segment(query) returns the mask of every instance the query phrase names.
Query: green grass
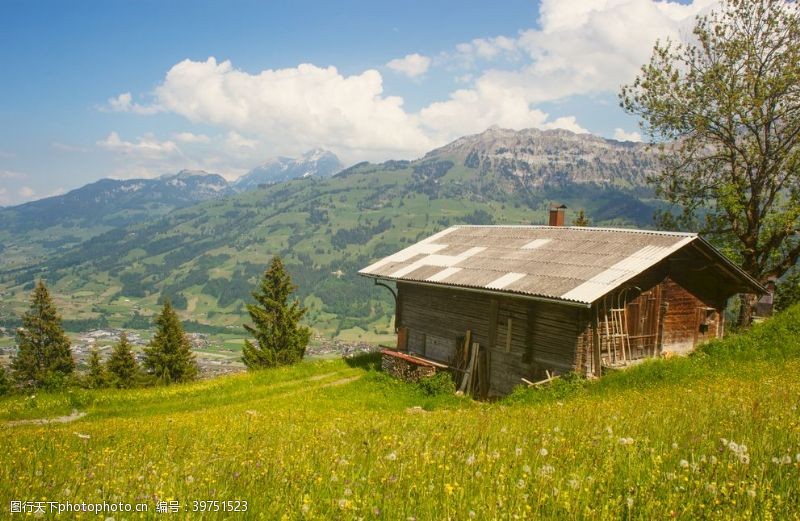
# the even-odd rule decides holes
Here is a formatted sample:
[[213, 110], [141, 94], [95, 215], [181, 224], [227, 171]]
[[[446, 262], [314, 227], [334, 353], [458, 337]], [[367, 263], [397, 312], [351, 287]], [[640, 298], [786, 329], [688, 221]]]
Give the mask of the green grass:
[[7, 509], [11, 500], [147, 502], [153, 519], [164, 516], [153, 512], [157, 500], [175, 498], [192, 508], [192, 500], [248, 500], [247, 514], [180, 514], [174, 518], [287, 519], [599, 519], [800, 519], [800, 308], [795, 308], [745, 334], [706, 345], [692, 357], [653, 361], [590, 383], [565, 380], [543, 391], [522, 391], [496, 403], [478, 403], [453, 396], [428, 396], [417, 387], [390, 379], [378, 372], [376, 357], [303, 363], [294, 367], [233, 376], [188, 385], [128, 391], [75, 391], [67, 394], [14, 397], [0, 401], [1, 420], [55, 416], [77, 409], [88, 414], [75, 423], [3, 427], [0, 431], [0, 508]]

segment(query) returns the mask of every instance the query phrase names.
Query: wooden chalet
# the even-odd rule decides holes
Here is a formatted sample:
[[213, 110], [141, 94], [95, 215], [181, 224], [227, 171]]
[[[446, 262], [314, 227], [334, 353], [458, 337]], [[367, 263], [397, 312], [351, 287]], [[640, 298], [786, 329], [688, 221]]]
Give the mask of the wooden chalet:
[[465, 381], [466, 373], [472, 373], [472, 391], [481, 396], [507, 395], [518, 384], [572, 371], [599, 376], [604, 367], [624, 366], [641, 359], [668, 353], [686, 353], [704, 341], [724, 335], [724, 312], [728, 299], [738, 293], [764, 293], [763, 287], [697, 234], [641, 230], [563, 226], [563, 207], [552, 210], [551, 226], [453, 226], [360, 270], [362, 276], [396, 283], [396, 325], [398, 332], [398, 349], [406, 359], [417, 359], [421, 368], [446, 367], [459, 373], [457, 380]]

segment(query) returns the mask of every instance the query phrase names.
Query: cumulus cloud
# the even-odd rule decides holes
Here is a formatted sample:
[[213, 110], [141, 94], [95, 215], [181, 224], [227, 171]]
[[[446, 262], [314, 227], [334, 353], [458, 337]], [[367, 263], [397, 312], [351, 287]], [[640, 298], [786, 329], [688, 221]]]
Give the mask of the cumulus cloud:
[[25, 199], [28, 199], [34, 196], [36, 192], [31, 188], [27, 186], [22, 186], [18, 191], [19, 196], [20, 196]]
[[[406, 110], [401, 97], [385, 94], [381, 72], [371, 69], [347, 76], [335, 68], [304, 64], [282, 69], [269, 69], [253, 73], [236, 69], [230, 61], [217, 61], [213, 56], [204, 61], [185, 60], [174, 65], [150, 95], [152, 104], [137, 104], [129, 92], [108, 100], [112, 110], [145, 114], [164, 112], [180, 115], [190, 122], [218, 129], [220, 134], [213, 137], [185, 132], [173, 135], [171, 140], [160, 141], [151, 135], [125, 142], [115, 132], [97, 144], [112, 151], [174, 157], [183, 154], [176, 143], [192, 144], [193, 153], [205, 152], [201, 164], [241, 169], [246, 162], [276, 154], [296, 155], [316, 146], [332, 150], [346, 161], [412, 158], [460, 136], [480, 132], [493, 125], [509, 128], [562, 128], [578, 132], [587, 132], [574, 115], [550, 116], [540, 105], [577, 96], [616, 93], [620, 85], [631, 81], [649, 57], [656, 38], [681, 39], [689, 35], [695, 16], [712, 7], [717, 0], [694, 0], [690, 4], [651, 0], [542, 0], [537, 27], [515, 34], [473, 39], [439, 55], [436, 60], [416, 53], [387, 62], [388, 69], [413, 78], [426, 74], [433, 65], [458, 68], [465, 63], [469, 68], [457, 70], [460, 88], [418, 110]], [[642, 139], [637, 133], [618, 129], [617, 139]]]
[[98, 146], [119, 153], [140, 155], [152, 157], [160, 157], [168, 155], [181, 153], [174, 141], [161, 141], [157, 139], [151, 134], [147, 134], [139, 138], [138, 141], [123, 141], [116, 132], [112, 131], [106, 138], [97, 142]]
[[209, 136], [202, 134], [195, 134], [191, 132], [182, 132], [174, 134], [174, 140], [184, 143], [207, 143], [211, 141], [211, 139]]
[[106, 109], [115, 112], [129, 112], [146, 115], [158, 113], [161, 109], [156, 105], [144, 105], [133, 102], [131, 92], [127, 92], [121, 94], [116, 97], [109, 98]]
[[411, 78], [415, 78], [420, 76], [427, 72], [431, 64], [431, 58], [417, 53], [409, 54], [402, 58], [394, 59], [390, 61], [386, 64], [387, 67], [396, 72], [407, 76]]
[[635, 131], [628, 132], [621, 128], [615, 128], [613, 138], [619, 141], [625, 141], [640, 142], [642, 141], [642, 137], [640, 133]]

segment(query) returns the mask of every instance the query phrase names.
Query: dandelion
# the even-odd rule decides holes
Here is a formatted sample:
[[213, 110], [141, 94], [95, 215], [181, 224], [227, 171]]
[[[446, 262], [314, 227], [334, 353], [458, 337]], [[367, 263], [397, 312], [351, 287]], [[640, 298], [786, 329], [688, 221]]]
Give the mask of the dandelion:
[[673, 442], [671, 446], [673, 447], [671, 448], [675, 450], [679, 447], [677, 443], [675, 442]]
[[754, 498], [755, 498], [756, 494], [756, 492], [755, 490], [751, 488], [750, 490], [749, 488], [747, 492], [749, 497]]
[[385, 458], [386, 459], [390, 461], [394, 461], [397, 459], [397, 455], [395, 451], [393, 451], [386, 455]]
[[531, 470], [530, 466], [526, 464], [527, 465], [523, 465], [522, 469], [523, 473], [528, 474], [530, 474]]
[[254, 417], [258, 415], [257, 411], [250, 409], [249, 410], [245, 410], [245, 413], [250, 416], [253, 417]]
[[520, 457], [522, 454], [522, 450], [520, 447], [516, 447], [515, 449], [515, 453], [516, 457]]
[[608, 434], [611, 435], [613, 434], [613, 430], [611, 426], [606, 426], [606, 428], [605, 429]]
[[679, 465], [683, 468], [687, 468], [689, 467], [689, 463], [687, 460], [683, 459], [682, 458], [679, 462]]
[[545, 465], [541, 467], [540, 466], [539, 473], [541, 476], [550, 476], [554, 471], [555, 470], [553, 466], [549, 465]]
[[525, 482], [523, 479], [519, 479], [517, 482], [517, 488], [522, 489], [525, 487]]
[[87, 434], [77, 433], [79, 432], [74, 432], [74, 435], [81, 439], [87, 440], [91, 438], [91, 436]]
[[344, 495], [349, 497], [350, 496], [352, 495], [352, 490], [349, 488], [345, 488], [345, 489], [343, 492]]
[[557, 426], [553, 428], [553, 432], [555, 433], [559, 433], [560, 432], [560, 428]]
[[452, 495], [454, 488], [450, 483], [446, 483], [444, 486], [445, 493], [448, 495]]
[[626, 500], [627, 507], [629, 508], [629, 509], [633, 507], [634, 503], [634, 499], [632, 497], [628, 497]]
[[469, 466], [471, 466], [475, 464], [476, 458], [474, 454], [470, 454], [466, 460], [466, 464]]
[[338, 500], [338, 505], [340, 509], [344, 509], [347, 507], [348, 501], [345, 499], [343, 498]]
[[546, 448], [542, 447], [539, 452], [540, 456], [544, 457], [548, 455], [548, 451]]
[[468, 517], [471, 519], [475, 519], [477, 515], [476, 514], [474, 511], [470, 510], [468, 513]]
[[795, 458], [798, 463], [800, 463], [800, 453], [797, 453]]
[[792, 460], [790, 456], [788, 455], [784, 455], [781, 459], [781, 463], [784, 465], [788, 465], [791, 464]]
[[578, 490], [580, 483], [575, 479], [570, 479], [568, 482], [569, 487], [573, 489], [574, 490]]
[[304, 515], [308, 514], [308, 513], [310, 509], [310, 505], [308, 504], [303, 504], [301, 507], [301, 511]]

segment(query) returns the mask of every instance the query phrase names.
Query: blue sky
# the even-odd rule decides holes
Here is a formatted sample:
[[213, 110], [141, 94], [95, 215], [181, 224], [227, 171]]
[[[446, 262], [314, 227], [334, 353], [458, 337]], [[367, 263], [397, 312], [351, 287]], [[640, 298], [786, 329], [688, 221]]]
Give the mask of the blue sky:
[[139, 1], [1, 1], [0, 54], [4, 70], [0, 84], [0, 205], [9, 205], [64, 192], [103, 177], [151, 177], [189, 167], [218, 172], [232, 179], [274, 155], [296, 155], [317, 145], [334, 151], [346, 162], [417, 157], [462, 135], [479, 132], [492, 125], [514, 128], [562, 128], [622, 139], [638, 139], [636, 121], [621, 112], [615, 96], [620, 84], [631, 81], [640, 65], [646, 61], [656, 37], [685, 37], [695, 15], [713, 4], [712, 0], [676, 3], [647, 0], [507, 0], [500, 5], [482, 1], [371, 2]]

